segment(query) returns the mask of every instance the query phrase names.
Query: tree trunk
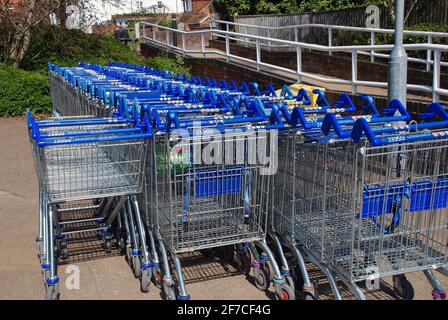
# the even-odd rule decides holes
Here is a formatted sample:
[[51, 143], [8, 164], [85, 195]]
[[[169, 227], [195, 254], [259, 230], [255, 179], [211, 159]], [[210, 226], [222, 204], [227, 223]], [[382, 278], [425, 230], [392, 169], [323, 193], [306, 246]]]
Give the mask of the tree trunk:
[[24, 57], [29, 46], [31, 34], [31, 27], [33, 22], [34, 12], [36, 5], [36, 0], [30, 0], [29, 3], [27, 12], [24, 21], [21, 22], [16, 30], [16, 34], [15, 35], [13, 44], [10, 52], [10, 58], [14, 63], [14, 65], [19, 66]]
[[59, 18], [60, 26], [64, 28], [66, 27], [67, 17], [66, 9], [67, 5], [67, 1], [65, 0], [61, 0], [59, 6], [57, 10], [57, 17]]

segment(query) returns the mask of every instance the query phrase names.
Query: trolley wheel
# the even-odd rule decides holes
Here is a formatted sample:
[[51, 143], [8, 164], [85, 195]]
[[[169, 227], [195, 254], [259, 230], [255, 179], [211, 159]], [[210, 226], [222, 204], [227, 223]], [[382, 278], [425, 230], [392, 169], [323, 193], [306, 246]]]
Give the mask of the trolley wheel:
[[272, 281], [273, 277], [271, 270], [272, 270], [272, 265], [271, 261], [267, 260], [265, 260], [262, 262], [262, 266], [263, 268], [269, 276], [270, 281]]
[[251, 257], [248, 251], [241, 252], [237, 252], [235, 251], [234, 259], [236, 263], [239, 272], [243, 274], [248, 275], [250, 271], [251, 267]]
[[276, 300], [295, 300], [295, 293], [293, 288], [287, 284], [285, 283], [277, 285], [276, 284], [275, 296]]
[[125, 260], [129, 266], [130, 266], [132, 270], [133, 268], [133, 261], [131, 253], [131, 247], [128, 245], [126, 245], [126, 249]]
[[311, 293], [307, 292], [305, 294], [304, 292], [303, 300], [307, 301], [316, 300], [317, 300]]
[[36, 246], [37, 256], [40, 261], [41, 261], [44, 256], [42, 253], [43, 251], [43, 240], [38, 238], [36, 240]]
[[400, 300], [413, 300], [414, 296], [414, 290], [412, 284], [404, 277], [395, 277], [394, 280], [394, 293], [396, 298]]
[[46, 289], [46, 300], [52, 300], [50, 301], [59, 300], [60, 298], [60, 294], [58, 289], [57, 286], [53, 285], [48, 285]]
[[164, 300], [168, 300], [170, 301], [177, 300], [177, 291], [175, 287], [173, 286], [166, 286], [165, 284], [163, 291], [163, 296]]
[[221, 249], [221, 257], [222, 261], [227, 263], [232, 261], [234, 257], [234, 247], [233, 245], [229, 245], [222, 248]]
[[258, 289], [262, 291], [266, 291], [269, 288], [270, 284], [269, 276], [266, 271], [262, 268], [256, 269], [254, 269], [254, 279], [255, 285]]
[[142, 272], [140, 258], [139, 256], [134, 256], [132, 259], [132, 268], [134, 275], [135, 278], [139, 278], [142, 276]]
[[149, 269], [145, 269], [141, 271], [140, 286], [140, 288], [141, 292], [145, 293], [149, 292], [149, 288], [151, 276], [151, 270]]
[[117, 240], [117, 246], [120, 254], [126, 254], [126, 243], [123, 236], [124, 232], [121, 230], [117, 228], [116, 234], [115, 236]]
[[285, 276], [286, 283], [287, 283], [294, 293], [296, 291], [295, 289], [295, 285], [294, 280], [291, 276], [287, 275], [289, 276]]
[[61, 255], [60, 257], [62, 260], [66, 260], [68, 257], [68, 248], [67, 250], [66, 245], [63, 245], [61, 249]]
[[152, 269], [153, 277], [155, 286], [160, 289], [162, 288], [163, 284], [163, 276], [159, 267], [157, 267]]
[[111, 237], [107, 237], [106, 239], [105, 237], [104, 244], [104, 249], [106, 253], [111, 253], [112, 249], [112, 242], [110, 238]]

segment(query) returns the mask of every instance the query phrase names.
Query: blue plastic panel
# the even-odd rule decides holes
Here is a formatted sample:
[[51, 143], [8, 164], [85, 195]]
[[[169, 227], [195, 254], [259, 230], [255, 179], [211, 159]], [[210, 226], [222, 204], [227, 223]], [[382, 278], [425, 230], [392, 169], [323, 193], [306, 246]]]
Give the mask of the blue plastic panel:
[[243, 182], [243, 176], [248, 169], [239, 167], [235, 168], [230, 168], [222, 170], [201, 170], [195, 172], [195, 197], [207, 197], [219, 195], [224, 195], [241, 193]]

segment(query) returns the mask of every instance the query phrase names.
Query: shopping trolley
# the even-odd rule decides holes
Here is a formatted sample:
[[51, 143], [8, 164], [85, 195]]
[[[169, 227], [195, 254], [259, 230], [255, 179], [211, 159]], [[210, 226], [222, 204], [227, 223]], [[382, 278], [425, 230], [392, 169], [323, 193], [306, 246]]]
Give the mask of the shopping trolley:
[[[424, 116], [426, 122], [418, 124], [395, 123], [405, 119], [391, 119], [391, 108], [386, 109], [386, 116], [374, 118], [363, 117], [349, 121], [339, 120], [332, 114], [328, 114], [322, 125], [324, 133], [331, 136], [312, 143], [303, 143], [304, 137], [293, 137], [288, 141], [280, 142], [280, 149], [284, 148], [286, 155], [280, 163], [279, 175], [275, 185], [272, 219], [275, 243], [284, 265], [289, 265], [282, 251], [282, 243], [292, 252], [305, 284], [304, 290], [309, 298], [316, 298], [316, 293], [306, 271], [305, 259], [319, 266], [329, 279], [336, 299], [342, 299], [335, 280], [335, 275], [345, 283], [360, 300], [365, 296], [356, 283], [393, 275], [395, 293], [398, 298], [411, 299], [414, 290], [403, 274], [416, 271], [423, 271], [434, 288], [433, 296], [443, 297], [445, 293], [430, 269], [446, 264], [447, 242], [446, 224], [447, 218], [446, 178], [447, 173], [445, 128], [448, 123], [446, 111], [438, 104], [432, 104]], [[396, 100], [390, 105], [399, 105]], [[435, 117], [441, 121], [434, 121]]]
[[[286, 294], [293, 296], [280, 271], [269, 248], [264, 241], [267, 215], [267, 200], [271, 177], [260, 173], [263, 166], [253, 159], [261, 145], [269, 149], [269, 135], [256, 135], [256, 131], [248, 131], [251, 125], [259, 131], [283, 128], [284, 124], [280, 122], [266, 122], [266, 117], [256, 120], [247, 115], [216, 119], [179, 117], [176, 113], [171, 112], [167, 115], [166, 132], [156, 132], [150, 144], [147, 162], [147, 189], [144, 193], [152, 241], [157, 242], [161, 256], [161, 266], [164, 280], [162, 285], [167, 298], [189, 299], [178, 255], [183, 253], [232, 245], [236, 247], [235, 255], [245, 265], [243, 269], [250, 268], [249, 250], [254, 259], [252, 263], [257, 286], [265, 291], [271, 282], [261, 268], [258, 247], [273, 261], [273, 271], [277, 298], [284, 298]], [[195, 157], [214, 145], [219, 148], [216, 138], [226, 142], [224, 148], [215, 155], [217, 161]], [[175, 287], [167, 258], [169, 252], [173, 258], [179, 293]], [[198, 129], [198, 121], [202, 128]]]
[[[110, 250], [111, 242], [110, 232], [117, 216], [125, 205], [132, 209], [137, 221], [139, 236], [144, 240], [144, 230], [136, 197], [142, 190], [147, 140], [152, 134], [147, 117], [143, 123], [136, 123], [132, 121], [111, 121], [111, 119], [85, 118], [74, 120], [56, 119], [37, 121], [29, 113], [27, 117], [31, 140], [33, 144], [33, 157], [38, 176], [40, 193], [40, 233], [42, 237], [42, 245], [39, 251], [42, 263], [47, 299], [59, 299], [57, 268], [57, 258], [66, 256], [65, 237], [75, 233], [99, 232], [104, 241], [106, 250]], [[149, 275], [150, 263], [147, 248], [142, 244], [143, 258], [142, 265]], [[93, 214], [88, 218], [77, 218], [76, 212], [81, 210], [92, 210]]]

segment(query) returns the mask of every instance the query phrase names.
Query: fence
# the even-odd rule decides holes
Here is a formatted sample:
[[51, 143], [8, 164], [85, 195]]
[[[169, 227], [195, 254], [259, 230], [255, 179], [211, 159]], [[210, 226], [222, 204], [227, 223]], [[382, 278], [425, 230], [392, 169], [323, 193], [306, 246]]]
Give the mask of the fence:
[[[359, 7], [346, 9], [317, 12], [311, 12], [300, 14], [261, 15], [244, 15], [235, 17], [235, 22], [243, 24], [253, 24], [261, 26], [285, 26], [292, 21], [299, 22], [303, 19], [308, 23], [341, 25], [357, 27], [365, 27], [366, 18], [367, 18], [366, 7]], [[423, 23], [442, 24], [448, 24], [448, 0], [439, 0], [423, 1], [405, 1], [406, 18], [405, 25], [409, 27], [414, 25]], [[379, 6], [380, 12], [380, 28], [390, 28], [393, 24], [393, 19], [389, 8], [384, 6]]]
[[[314, 24], [335, 25], [355, 27], [365, 27], [368, 16], [366, 12], [366, 7], [358, 7], [349, 9], [299, 14], [269, 15], [257, 15], [235, 16], [234, 22], [240, 24], [271, 28], [298, 25], [309, 25]], [[406, 8], [407, 16], [406, 21], [406, 26], [410, 26], [422, 23], [448, 24], [448, 0], [432, 0], [429, 5], [428, 1], [406, 1]], [[293, 41], [296, 36], [291, 29], [274, 30], [269, 32], [265, 29], [258, 29], [254, 27], [239, 26], [235, 28], [236, 32], [266, 37], [270, 37]], [[319, 44], [324, 44], [325, 36], [322, 30], [311, 28], [301, 29], [297, 37], [297, 41]], [[388, 7], [384, 6], [379, 6], [379, 28], [391, 28], [393, 24], [393, 19]], [[347, 34], [347, 39], [351, 38], [351, 34]], [[339, 43], [343, 45], [352, 43]]]

